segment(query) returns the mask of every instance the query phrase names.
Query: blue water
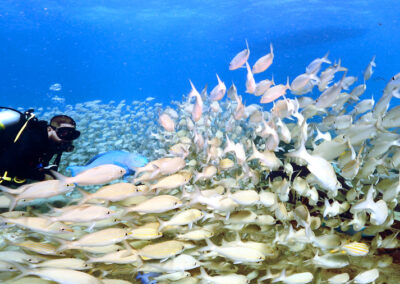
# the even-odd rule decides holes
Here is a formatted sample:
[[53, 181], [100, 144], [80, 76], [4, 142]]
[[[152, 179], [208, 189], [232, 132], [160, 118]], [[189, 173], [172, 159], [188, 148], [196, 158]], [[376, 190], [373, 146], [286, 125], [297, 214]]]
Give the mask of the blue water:
[[[377, 66], [368, 86], [365, 96], [378, 98], [387, 80], [400, 71], [400, 1], [374, 1], [272, 1], [233, 1], [229, 0], [213, 1], [110, 0], [98, 1], [49, 1], [37, 0], [11, 1], [0, 1], [0, 104], [14, 107], [45, 106], [58, 105], [50, 98], [55, 95], [65, 98], [67, 105], [97, 99], [107, 102], [111, 100], [142, 100], [149, 96], [155, 97], [160, 102], [167, 103], [174, 99], [179, 100], [190, 91], [189, 78], [200, 91], [207, 82], [210, 89], [217, 83], [215, 73], [229, 86], [233, 80], [240, 92], [244, 93], [246, 70], [228, 71], [228, 64], [235, 54], [245, 48], [245, 38], [249, 43], [251, 53], [249, 61], [252, 65], [259, 57], [269, 52], [269, 43], [273, 42], [275, 54], [274, 63], [266, 72], [256, 76], [256, 81], [273, 76], [276, 83], [286, 83], [286, 75], [292, 79], [304, 71], [309, 62], [329, 51], [331, 60], [342, 59], [342, 64], [350, 69], [348, 74], [362, 78], [362, 72], [374, 54]], [[61, 83], [61, 92], [50, 91], [49, 87], [55, 83]], [[248, 103], [256, 101], [251, 95], [245, 93], [244, 100]]]

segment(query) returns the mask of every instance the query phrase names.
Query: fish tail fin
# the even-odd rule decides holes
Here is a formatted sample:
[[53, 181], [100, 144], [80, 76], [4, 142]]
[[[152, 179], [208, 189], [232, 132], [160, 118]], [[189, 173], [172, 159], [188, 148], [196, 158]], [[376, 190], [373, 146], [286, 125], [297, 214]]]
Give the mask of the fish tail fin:
[[213, 250], [217, 247], [216, 246], [214, 243], [213, 244], [209, 238], [206, 238], [205, 240], [207, 244], [207, 247], [204, 248], [204, 250]]
[[80, 205], [86, 203], [90, 198], [90, 194], [79, 188], [75, 188], [82, 194], [82, 197], [80, 201], [79, 200], [78, 205]]
[[351, 210], [356, 212], [364, 210], [369, 209], [371, 210], [374, 206], [373, 195], [375, 191], [372, 186], [371, 186], [366, 196], [365, 200], [360, 202], [352, 207]]
[[3, 195], [10, 200], [9, 209], [9, 211], [11, 211], [15, 208], [17, 201], [16, 197], [15, 197], [11, 194], [7, 192], [3, 192]]
[[200, 270], [201, 276], [203, 279], [206, 279], [208, 276], [207, 272], [205, 270], [202, 266], [200, 266]]
[[286, 277], [286, 268], [284, 268], [279, 276], [271, 281], [271, 283], [279, 282], [284, 280]]
[[166, 226], [167, 221], [162, 221], [160, 218], [156, 217], [156, 218], [159, 223], [158, 232], [161, 232], [164, 227], [167, 226], [167, 224]]
[[74, 177], [81, 172], [87, 167], [84, 166], [70, 166], [65, 169], [69, 171], [70, 171], [71, 175], [72, 176]]
[[14, 283], [15, 281], [24, 277], [28, 275], [29, 275], [29, 269], [28, 269], [20, 264], [15, 262], [13, 262], [12, 265], [16, 267], [20, 272], [21, 270], [21, 274], [20, 274], [17, 276], [13, 278], [12, 277], [12, 281], [10, 280], [11, 282], [9, 283]]
[[9, 194], [13, 194], [14, 195], [23, 193], [27, 187], [25, 186], [27, 185], [23, 185], [17, 188], [18, 189], [13, 189], [3, 185], [0, 185], [0, 190]]
[[300, 146], [297, 150], [290, 152], [285, 155], [288, 157], [295, 158], [299, 158], [307, 161], [310, 155], [307, 151], [305, 147], [304, 141], [303, 140]]
[[227, 152], [235, 151], [235, 145], [229, 138], [227, 134], [226, 137], [226, 146], [223, 152], [225, 153], [223, 154], [229, 153]]
[[287, 88], [285, 89], [291, 90], [290, 86], [289, 77], [288, 75], [287, 80], [287, 82], [285, 86]]
[[308, 223], [305, 228], [305, 233], [306, 235], [309, 240], [309, 241], [314, 242], [315, 240], [315, 235], [311, 228], [311, 227]]
[[56, 240], [62, 244], [56, 249], [56, 252], [62, 252], [70, 248], [70, 242], [63, 239], [58, 239]]
[[198, 187], [199, 186], [194, 185], [194, 192], [191, 196], [190, 204], [194, 204], [198, 203], [200, 198], [204, 196], [203, 195]]
[[69, 183], [67, 182], [66, 182], [68, 178], [69, 177], [65, 176], [62, 174], [53, 170], [50, 170], [51, 174], [58, 180], [62, 181], [66, 183]]
[[251, 156], [246, 160], [249, 161], [250, 161], [258, 158], [259, 154], [259, 152], [256, 147], [254, 142], [252, 140], [252, 148], [253, 152]]
[[331, 64], [331, 62], [332, 61], [328, 60], [328, 58], [330, 51], [328, 51], [324, 56], [322, 59], [323, 62], [329, 64]]
[[2, 193], [5, 195], [10, 199], [10, 203], [9, 210], [10, 212], [13, 211], [16, 206], [18, 201], [17, 197], [14, 197], [13, 195], [6, 193]]

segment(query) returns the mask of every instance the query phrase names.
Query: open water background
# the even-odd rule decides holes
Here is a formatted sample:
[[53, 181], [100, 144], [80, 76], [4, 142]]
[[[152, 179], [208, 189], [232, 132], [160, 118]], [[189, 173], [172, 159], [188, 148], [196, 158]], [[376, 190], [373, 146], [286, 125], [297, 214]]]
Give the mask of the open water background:
[[[363, 97], [380, 97], [387, 80], [400, 71], [400, 1], [389, 0], [373, 1], [350, 1], [344, 0], [322, 1], [277, 1], [267, 0], [233, 1], [229, 0], [215, 1], [108, 0], [62, 1], [26, 0], [22, 1], [2, 0], [0, 6], [0, 105], [15, 107], [44, 106], [56, 106], [61, 104], [50, 99], [56, 95], [65, 99], [65, 105], [97, 99], [107, 102], [111, 100], [142, 100], [150, 96], [167, 105], [172, 100], [179, 100], [190, 91], [189, 78], [200, 91], [207, 82], [210, 89], [217, 83], [215, 73], [219, 74], [228, 88], [233, 80], [243, 95], [246, 75], [245, 68], [230, 72], [227, 66], [235, 54], [245, 48], [245, 38], [249, 43], [251, 53], [249, 61], [252, 65], [261, 56], [269, 52], [269, 43], [273, 43], [275, 54], [274, 64], [265, 72], [255, 77], [257, 81], [274, 76], [276, 83], [286, 83], [286, 75], [292, 80], [304, 71], [308, 63], [329, 51], [332, 62], [341, 58], [343, 66], [349, 67], [349, 74], [361, 78], [355, 85], [362, 83], [362, 72], [375, 54], [377, 66]], [[49, 87], [55, 83], [61, 83], [61, 92], [50, 91]], [[257, 102], [251, 95], [245, 94], [243, 99], [248, 103]]]

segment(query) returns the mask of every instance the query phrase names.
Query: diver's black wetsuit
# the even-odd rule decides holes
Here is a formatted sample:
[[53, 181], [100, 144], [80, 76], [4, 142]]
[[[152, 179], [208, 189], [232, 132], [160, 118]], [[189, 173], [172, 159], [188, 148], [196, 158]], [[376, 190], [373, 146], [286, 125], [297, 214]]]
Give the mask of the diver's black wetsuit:
[[[3, 149], [0, 149], [0, 177], [2, 177], [7, 170], [7, 176], [13, 178], [24, 179], [43, 180], [47, 171], [42, 168], [48, 166], [49, 162], [56, 153], [61, 153], [56, 144], [51, 142], [48, 137], [47, 122], [39, 120], [34, 120], [29, 122], [19, 138], [16, 142]], [[10, 183], [3, 180], [2, 185]]]

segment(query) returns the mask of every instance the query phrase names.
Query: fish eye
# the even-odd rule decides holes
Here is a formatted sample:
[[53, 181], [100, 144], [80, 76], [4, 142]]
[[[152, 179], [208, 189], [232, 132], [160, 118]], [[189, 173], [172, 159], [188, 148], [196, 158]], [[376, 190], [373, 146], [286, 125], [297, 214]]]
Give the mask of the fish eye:
[[110, 210], [109, 212], [108, 210], [106, 214], [108, 215], [111, 214]]
[[29, 262], [31, 262], [33, 260], [30, 258], [26, 260]]
[[174, 205], [177, 205], [179, 203], [175, 202], [174, 201]]
[[125, 236], [128, 236], [128, 233], [125, 233]]
[[139, 189], [136, 189], [136, 192], [139, 192]]

